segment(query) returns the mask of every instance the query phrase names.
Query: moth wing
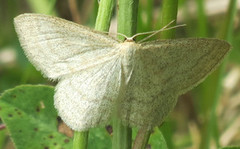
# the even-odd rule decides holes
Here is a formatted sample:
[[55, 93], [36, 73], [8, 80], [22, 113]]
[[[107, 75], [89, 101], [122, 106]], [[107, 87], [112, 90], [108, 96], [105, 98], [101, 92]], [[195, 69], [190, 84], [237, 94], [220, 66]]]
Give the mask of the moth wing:
[[[94, 31], [90, 29], [75, 23], [62, 19], [55, 17], [39, 14], [24, 14], [15, 18], [14, 21], [15, 28], [24, 51], [28, 58], [37, 69], [42, 71], [44, 75], [52, 79], [58, 79], [67, 74], [79, 71], [110, 60], [112, 55], [116, 54], [115, 46], [118, 42], [114, 39], [102, 33]], [[108, 55], [108, 59], [106, 58]]]
[[198, 39], [193, 39], [186, 39], [155, 41], [142, 43], [134, 59], [135, 63], [133, 73], [128, 85], [126, 100], [122, 102], [122, 119], [131, 125], [135, 126], [152, 128], [153, 127], [160, 124], [164, 118], [171, 110], [175, 106], [178, 96], [186, 92], [196, 86], [214, 70], [223, 59], [231, 47], [227, 42], [215, 39], [206, 39], [202, 38]]
[[87, 69], [83, 71], [68, 75], [62, 79], [60, 81], [57, 85], [56, 90], [54, 97], [54, 104], [57, 110], [59, 115], [68, 126], [77, 131], [85, 131], [91, 128], [108, 123], [111, 116], [114, 104], [118, 96], [120, 84], [121, 64], [120, 59], [116, 58], [108, 62], [101, 64], [96, 65]]
[[142, 45], [140, 56], [142, 63], [143, 67], [149, 66], [145, 70], [153, 76], [154, 76], [151, 81], [156, 83], [164, 87], [165, 89], [170, 90], [176, 94], [179, 95], [183, 94], [197, 85], [207, 77], [218, 65], [222, 61], [224, 57], [230, 49], [230, 45], [226, 42], [221, 40], [216, 39], [196, 38], [190, 38], [188, 39], [166, 40], [161, 41], [147, 42]]

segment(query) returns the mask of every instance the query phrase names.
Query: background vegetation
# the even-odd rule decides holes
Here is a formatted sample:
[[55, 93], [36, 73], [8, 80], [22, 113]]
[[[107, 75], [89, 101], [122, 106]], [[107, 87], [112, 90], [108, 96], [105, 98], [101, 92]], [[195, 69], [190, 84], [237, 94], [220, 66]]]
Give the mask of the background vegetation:
[[[178, 0], [178, 15], [177, 24], [186, 24], [188, 26], [176, 29], [176, 38], [200, 37], [223, 38], [232, 44], [232, 50], [224, 66], [211, 76], [203, 83], [192, 91], [180, 97], [177, 106], [160, 128], [169, 149], [189, 148], [193, 149], [201, 148], [205, 149], [210, 148], [215, 148], [227, 146], [240, 146], [240, 50], [240, 32], [239, 21], [240, 15], [239, 11], [240, 5], [239, 1], [235, 0]], [[44, 78], [27, 60], [19, 44], [13, 25], [13, 18], [18, 15], [23, 13], [30, 12], [48, 14], [57, 16], [94, 28], [97, 14], [98, 4], [98, 0], [67, 0], [63, 1], [51, 0], [24, 0], [20, 1], [0, 0], [0, 93], [21, 84], [40, 84], [55, 85], [56, 82], [51, 82]], [[137, 32], [142, 32], [156, 30], [162, 28], [162, 16], [163, 6], [161, 0], [140, 0], [139, 3], [137, 28]], [[9, 149], [13, 148], [8, 131], [0, 120], [0, 148], [5, 149]], [[116, 33], [116, 11], [114, 11], [110, 31]], [[63, 128], [68, 136], [72, 136], [72, 132], [63, 126]], [[107, 129], [105, 135], [110, 137], [111, 130]], [[101, 148], [101, 143], [99, 143], [96, 148]], [[94, 140], [94, 137], [90, 136], [90, 140]], [[157, 139], [162, 137], [155, 135]], [[168, 10], [173, 11], [170, 6]], [[101, 131], [97, 128], [96, 132]], [[102, 127], [102, 131], [106, 131]]]

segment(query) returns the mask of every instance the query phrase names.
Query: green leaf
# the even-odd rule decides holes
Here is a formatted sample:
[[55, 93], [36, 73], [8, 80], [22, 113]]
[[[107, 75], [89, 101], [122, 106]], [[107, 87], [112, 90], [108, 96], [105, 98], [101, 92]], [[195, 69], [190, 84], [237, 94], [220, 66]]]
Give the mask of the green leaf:
[[[88, 149], [107, 149], [111, 147], [112, 146], [111, 139], [110, 135], [109, 134], [105, 129], [101, 128], [94, 128], [90, 129], [88, 144]], [[108, 128], [111, 129], [113, 128]]]
[[8, 90], [1, 95], [0, 100], [0, 115], [3, 121], [6, 125], [11, 135], [13, 141], [18, 149], [67, 149], [72, 148], [72, 139], [58, 132], [57, 125], [57, 114], [55, 108], [54, 110], [53, 102], [54, 88], [52, 87], [40, 85], [22, 85], [24, 86], [19, 86], [13, 89]]
[[168, 149], [168, 147], [164, 137], [161, 131], [156, 127], [154, 130], [154, 131], [151, 135], [148, 143], [151, 147], [153, 149]]

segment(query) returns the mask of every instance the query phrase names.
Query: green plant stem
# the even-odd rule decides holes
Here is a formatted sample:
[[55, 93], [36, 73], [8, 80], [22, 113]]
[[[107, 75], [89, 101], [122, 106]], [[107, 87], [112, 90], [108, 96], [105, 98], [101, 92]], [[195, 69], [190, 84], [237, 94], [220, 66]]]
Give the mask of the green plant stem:
[[108, 31], [110, 26], [111, 19], [113, 8], [114, 8], [115, 0], [101, 0], [99, 4], [98, 13], [95, 26], [95, 29], [101, 31]]
[[39, 0], [27, 0], [28, 3], [30, 7], [33, 11], [33, 12], [37, 13], [41, 13], [45, 14], [47, 13], [51, 15], [55, 15], [57, 14], [55, 10], [55, 9], [52, 8], [53, 4], [54, 6], [54, 1], [43, 0], [37, 1]]
[[148, 142], [149, 138], [151, 134], [151, 131], [147, 131], [149, 130], [142, 128], [144, 129], [140, 129], [137, 134], [134, 144], [133, 149], [145, 149]]
[[[96, 20], [95, 29], [101, 31], [107, 31], [109, 30], [112, 13], [114, 5], [114, 0], [101, 0], [99, 5], [98, 14]], [[87, 149], [88, 139], [88, 131], [84, 132], [79, 132], [75, 131], [74, 133], [73, 148], [74, 149]]]
[[[165, 26], [170, 22], [173, 20], [174, 20], [176, 21], [169, 26], [169, 27], [177, 25], [176, 24], [177, 18], [178, 4], [178, 0], [163, 0], [162, 7], [162, 12], [160, 26], [161, 28]], [[161, 32], [160, 37], [162, 39], [170, 39], [175, 37], [175, 29], [170, 29], [172, 30], [169, 30]]]
[[88, 141], [88, 131], [83, 132], [79, 132], [75, 131], [74, 134], [73, 145], [73, 149], [87, 149]]
[[[118, 28], [117, 26], [118, 33], [120, 33], [124, 34], [129, 37], [135, 34], [136, 34], [137, 26], [137, 22], [138, 4], [138, 0], [119, 0], [118, 3]], [[124, 40], [124, 37], [120, 36], [117, 37], [121, 40]]]
[[48, 14], [55, 14], [56, 12], [55, 11], [55, 7], [57, 0], [52, 0], [48, 3], [50, 3], [49, 7]]
[[[118, 33], [121, 33], [129, 37], [135, 34], [136, 34], [137, 25], [138, 1], [139, 0], [118, 0], [118, 25], [117, 30], [118, 28]], [[119, 107], [116, 108], [113, 121], [113, 139], [112, 148], [115, 149], [129, 149], [131, 148], [132, 130], [128, 126], [124, 126], [122, 123], [121, 119], [119, 117], [118, 109]], [[124, 37], [120, 36], [117, 37], [121, 40], [124, 40]]]
[[218, 38], [228, 40], [226, 41], [230, 41], [231, 40], [231, 36], [233, 32], [232, 33], [233, 28], [234, 18], [236, 14], [237, 8], [237, 0], [230, 0], [229, 6], [228, 7], [228, 11], [225, 17], [225, 21], [224, 19], [223, 24], [221, 27], [219, 31], [220, 31], [218, 35], [217, 36]]
[[131, 145], [132, 133], [131, 128], [130, 128], [126, 126], [122, 125], [122, 121], [117, 117], [114, 117], [113, 122], [113, 134], [112, 145], [112, 149], [131, 149]]
[[197, 37], [207, 37], [207, 20], [204, 8], [204, 0], [199, 0], [195, 1], [197, 2], [197, 16], [198, 14], [197, 23]]
[[[226, 67], [227, 59], [227, 57], [226, 56], [223, 63], [218, 70], [218, 76], [217, 86], [213, 102], [213, 105], [211, 109], [210, 118], [207, 124], [206, 132], [205, 136], [201, 137], [203, 138], [202, 146], [199, 148], [208, 149], [210, 148], [210, 140], [214, 133], [213, 131], [217, 126], [217, 116], [216, 111], [218, 104], [220, 101], [220, 97], [222, 89], [222, 85], [221, 87], [223, 77], [224, 75], [224, 71]], [[223, 24], [217, 37], [225, 40], [230, 41], [232, 32], [233, 24], [233, 19], [236, 13], [236, 6], [237, 0], [231, 0], [229, 4], [228, 11], [226, 15], [224, 21], [223, 19]], [[215, 135], [215, 136], [216, 143], [219, 148], [219, 146], [218, 137], [217, 139], [218, 135]]]
[[[153, 20], [153, 12], [154, 14], [153, 8], [154, 4], [154, 0], [141, 0], [141, 3], [139, 3], [138, 18], [137, 31], [138, 33], [147, 32], [153, 30], [153, 22], [152, 24]], [[140, 40], [145, 38], [146, 36], [147, 38], [147, 35], [137, 36], [137, 41], [141, 41]]]

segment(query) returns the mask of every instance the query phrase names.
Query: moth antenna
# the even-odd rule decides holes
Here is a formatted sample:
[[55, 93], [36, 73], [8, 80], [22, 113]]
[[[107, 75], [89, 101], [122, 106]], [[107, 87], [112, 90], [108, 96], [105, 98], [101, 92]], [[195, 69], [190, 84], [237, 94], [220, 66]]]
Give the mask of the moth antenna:
[[[155, 31], [151, 31], [140, 33], [138, 33], [131, 37], [132, 38], [134, 38], [141, 35], [150, 34], [160, 31], [158, 30], [153, 30]], [[165, 30], [169, 30], [170, 29], [179, 27], [184, 26], [186, 26], [186, 24], [181, 24], [183, 25], [177, 25], [173, 27], [167, 28], [165, 28]], [[163, 29], [163, 31], [164, 31], [164, 30]]]
[[[125, 35], [121, 33], [114, 33], [106, 31], [97, 31], [105, 34], [114, 35], [119, 35], [124, 37], [124, 39], [125, 37], [127, 41], [133, 41], [133, 38], [132, 37], [128, 37]], [[122, 42], [121, 40], [117, 39], [115, 40], [119, 40], [117, 41]]]
[[123, 36], [123, 37], [127, 39], [125, 40], [132, 40], [134, 38], [128, 37], [125, 35], [121, 33], [117, 33], [117, 35]]
[[172, 24], [175, 20], [173, 20], [165, 26], [159, 30], [152, 31], [141, 33], [136, 34], [131, 38], [134, 38], [140, 35], [150, 34], [152, 34], [143, 39], [138, 42], [139, 43], [141, 43], [145, 41], [155, 35], [162, 31], [164, 31], [180, 27], [185, 26], [187, 25], [185, 24], [178, 25], [171, 27], [168, 28], [168, 26]]
[[111, 33], [107, 32], [110, 34], [119, 35], [123, 37], [128, 41], [132, 41], [133, 39], [133, 37], [129, 37], [121, 33]]
[[165, 26], [161, 29], [155, 32], [143, 39], [138, 42], [140, 43], [147, 40], [148, 39], [160, 32], [167, 28], [168, 26], [172, 24], [175, 20], [170, 21], [166, 26]]

